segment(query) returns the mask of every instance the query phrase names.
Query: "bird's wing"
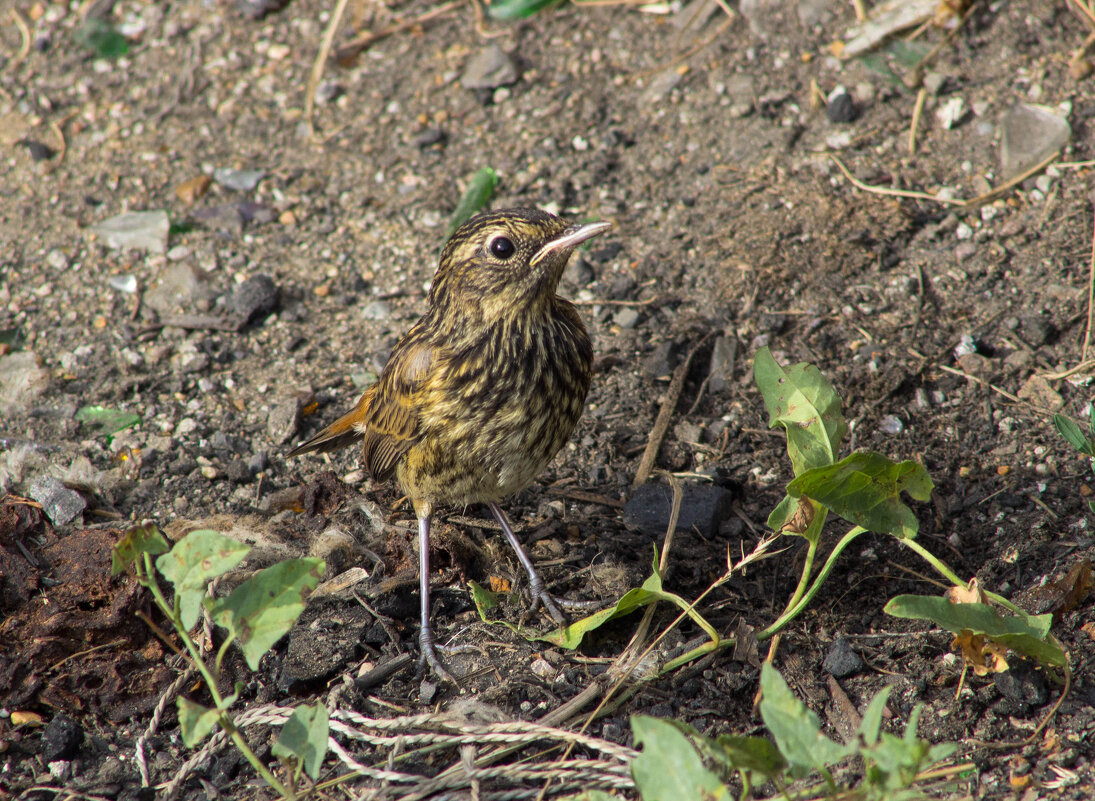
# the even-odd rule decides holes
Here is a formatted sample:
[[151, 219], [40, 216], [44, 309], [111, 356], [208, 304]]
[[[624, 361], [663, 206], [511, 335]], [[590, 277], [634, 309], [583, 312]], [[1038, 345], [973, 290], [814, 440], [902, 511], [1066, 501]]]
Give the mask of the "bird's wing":
[[329, 425], [305, 442], [289, 451], [287, 456], [294, 456], [310, 452], [327, 452], [346, 447], [362, 439], [363, 435], [361, 423], [367, 419], [378, 386], [374, 385], [365, 391], [352, 410]]
[[431, 376], [439, 367], [439, 351], [434, 347], [415, 338], [412, 332], [394, 351], [377, 384], [365, 425], [363, 446], [365, 463], [369, 471], [377, 481], [384, 481], [392, 476], [400, 459], [418, 439], [420, 432], [419, 397], [421, 389], [428, 384]]

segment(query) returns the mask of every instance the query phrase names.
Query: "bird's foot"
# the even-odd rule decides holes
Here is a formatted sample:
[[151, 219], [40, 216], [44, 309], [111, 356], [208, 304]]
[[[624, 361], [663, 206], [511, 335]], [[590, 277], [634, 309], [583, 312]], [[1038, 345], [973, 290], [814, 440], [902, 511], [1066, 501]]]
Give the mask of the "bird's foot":
[[554, 598], [541, 583], [537, 586], [531, 586], [531, 592], [533, 601], [529, 611], [529, 615], [533, 614], [538, 608], [543, 607], [559, 627], [563, 627], [568, 625], [569, 621], [565, 614], [560, 610], [561, 599]]
[[420, 669], [427, 665], [439, 679], [450, 682], [457, 687], [462, 689], [460, 684], [448, 669], [438, 653], [439, 650], [462, 650], [458, 649], [448, 649], [437, 646], [431, 629], [423, 628], [420, 633]]

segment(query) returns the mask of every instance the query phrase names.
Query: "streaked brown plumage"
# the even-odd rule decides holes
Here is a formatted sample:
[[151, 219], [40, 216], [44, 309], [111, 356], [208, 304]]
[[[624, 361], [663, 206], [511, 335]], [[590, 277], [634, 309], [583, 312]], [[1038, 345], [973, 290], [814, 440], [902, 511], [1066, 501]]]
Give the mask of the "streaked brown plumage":
[[575, 246], [611, 227], [609, 223], [576, 224], [536, 209], [513, 209], [479, 215], [460, 227], [445, 246], [429, 295], [427, 311], [397, 344], [377, 382], [365, 392], [352, 410], [289, 453], [324, 452], [362, 441], [365, 466], [377, 482], [395, 478], [413, 503], [419, 525], [422, 621], [420, 640], [423, 657], [439, 675], [451, 679], [436, 653], [429, 621], [428, 542], [431, 515], [438, 505], [488, 504], [530, 577], [533, 596], [560, 622], [565, 621], [514, 535], [497, 502], [529, 485], [568, 439], [582, 412], [591, 377], [592, 346], [575, 306], [555, 294], [560, 277]]

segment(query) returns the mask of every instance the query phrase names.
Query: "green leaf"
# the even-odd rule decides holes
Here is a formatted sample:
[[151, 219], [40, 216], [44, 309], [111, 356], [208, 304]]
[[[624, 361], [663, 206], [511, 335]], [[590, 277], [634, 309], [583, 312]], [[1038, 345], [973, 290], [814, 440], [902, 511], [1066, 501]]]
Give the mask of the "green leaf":
[[197, 623], [208, 582], [236, 566], [250, 550], [249, 546], [210, 530], [198, 530], [190, 533], [177, 543], [171, 551], [160, 556], [156, 561], [157, 568], [164, 577], [174, 585], [181, 621], [185, 629], [189, 630]]
[[488, 618], [486, 613], [498, 606], [499, 602], [498, 594], [490, 591], [483, 587], [475, 581], [471, 580], [468, 582], [473, 601], [480, 617], [485, 622], [492, 622]]
[[457, 206], [451, 218], [448, 235], [482, 209], [490, 202], [498, 183], [498, 176], [496, 171], [489, 167], [484, 167], [475, 172], [470, 178], [468, 187]]
[[496, 597], [474, 582], [469, 582], [474, 600], [482, 620], [487, 623], [503, 625], [530, 641], [547, 642], [565, 649], [572, 650], [580, 646], [585, 635], [613, 620], [628, 615], [641, 608], [659, 601], [667, 601], [686, 611], [691, 619], [706, 632], [716, 647], [720, 639], [717, 631], [681, 596], [662, 589], [662, 582], [657, 570], [657, 553], [656, 550], [651, 574], [640, 588], [631, 589], [612, 607], [602, 610], [582, 619], [544, 634], [532, 629], [517, 626], [506, 621], [490, 619], [485, 613], [498, 603]]
[[530, 17], [541, 11], [554, 6], [561, 5], [564, 0], [500, 0], [489, 3], [487, 7], [488, 14], [491, 18], [499, 20], [507, 20], [522, 19]]
[[206, 602], [215, 621], [227, 629], [239, 643], [250, 669], [257, 669], [262, 656], [290, 629], [303, 610], [306, 597], [317, 584], [325, 568], [323, 560], [315, 558], [288, 559], [262, 570], [236, 587], [227, 598]]
[[906, 68], [913, 68], [918, 66], [932, 53], [932, 48], [919, 42], [896, 38], [891, 40], [886, 47], [887, 52], [891, 54], [900, 65]]
[[216, 724], [221, 713], [218, 709], [205, 707], [179, 695], [176, 701], [180, 728], [184, 743], [189, 748], [193, 748], [210, 733]]
[[144, 554], [155, 556], [165, 553], [170, 549], [170, 544], [155, 525], [133, 527], [127, 530], [125, 534], [112, 549], [112, 575], [117, 575], [125, 571], [127, 567], [137, 561]]
[[772, 741], [765, 737], [729, 735], [721, 734], [714, 741], [722, 755], [717, 759], [729, 769], [744, 772], [750, 774], [750, 784], [757, 784], [756, 775], [766, 780], [776, 778], [787, 768], [787, 762]]
[[1053, 614], [1003, 616], [992, 606], [979, 603], [953, 603], [945, 598], [932, 596], [902, 595], [889, 600], [883, 611], [896, 617], [911, 619], [926, 619], [955, 634], [965, 631], [986, 636], [997, 642], [1042, 664], [1062, 668], [1067, 664], [1067, 654], [1055, 643], [1048, 639]]
[[705, 767], [696, 749], [675, 722], [642, 715], [632, 715], [631, 723], [636, 746], [642, 746], [642, 751], [631, 763], [632, 774], [643, 801], [715, 801], [729, 796], [728, 789], [717, 776]]
[[892, 792], [913, 786], [917, 775], [935, 763], [950, 756], [958, 746], [952, 742], [934, 746], [917, 736], [918, 723], [924, 704], [918, 704], [912, 709], [903, 737], [898, 737], [884, 731], [875, 745], [863, 750], [863, 755], [867, 769], [866, 774], [868, 783], [885, 792], [883, 798], [899, 797]]
[[779, 751], [788, 762], [794, 775], [803, 776], [814, 770], [825, 772], [826, 768], [855, 752], [855, 745], [841, 745], [829, 739], [822, 734], [817, 716], [795, 697], [776, 669], [766, 662], [762, 664], [760, 713], [774, 740]]
[[296, 759], [314, 781], [318, 779], [328, 745], [329, 721], [327, 709], [323, 703], [317, 702], [315, 706], [304, 705], [297, 707], [283, 727], [279, 737], [272, 747], [274, 757]]
[[875, 52], [856, 57], [852, 60], [859, 62], [869, 70], [875, 73], [900, 92], [906, 93], [908, 89], [901, 77], [893, 71], [883, 54]]
[[[1079, 452], [1090, 457], [1095, 456], [1095, 443], [1085, 433], [1082, 427], [1074, 420], [1064, 415], [1058, 413], [1053, 415], [1053, 422], [1059, 433]], [[1095, 414], [1091, 418], [1095, 423]]]
[[805, 496], [814, 499], [845, 519], [872, 531], [887, 533], [903, 538], [914, 538], [918, 530], [918, 522], [913, 512], [899, 497], [903, 490], [916, 500], [928, 500], [934, 485], [923, 466], [913, 461], [895, 462], [875, 452], [857, 452], [834, 464], [809, 470], [799, 475], [788, 484], [788, 492], [795, 497]]
[[135, 412], [131, 412], [99, 406], [86, 406], [79, 409], [75, 414], [76, 420], [92, 429], [95, 434], [109, 436], [137, 424], [141, 421], [141, 416]]
[[799, 363], [785, 370], [773, 358], [767, 346], [754, 355], [754, 379], [762, 395], [769, 414], [769, 427], [781, 426], [786, 430], [788, 454], [796, 476], [807, 470], [832, 464], [835, 459], [847, 428], [841, 410], [841, 399], [817, 368], [807, 363]]
[[86, 19], [84, 23], [74, 30], [73, 35], [74, 41], [80, 46], [93, 51], [100, 58], [116, 58], [128, 53], [128, 43], [124, 36], [118, 32], [111, 22], [100, 17], [91, 16]]
[[878, 742], [879, 734], [883, 715], [892, 687], [886, 685], [872, 699], [862, 718], [859, 728], [859, 732], [866, 746], [872, 746]]

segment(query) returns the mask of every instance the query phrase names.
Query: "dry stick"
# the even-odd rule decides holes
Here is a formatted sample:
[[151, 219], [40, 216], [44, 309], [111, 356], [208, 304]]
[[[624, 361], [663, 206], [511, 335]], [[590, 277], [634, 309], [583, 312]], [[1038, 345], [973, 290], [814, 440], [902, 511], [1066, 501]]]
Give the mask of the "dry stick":
[[1036, 405], [1028, 401], [1023, 400], [986, 380], [979, 377], [951, 367], [941, 364], [936, 364], [936, 368], [952, 374], [980, 384], [996, 392], [1014, 403], [1027, 406], [1039, 414], [1046, 416], [1051, 416], [1053, 411]]
[[[1048, 373], [1040, 374], [1040, 376], [1048, 381], [1059, 380], [1067, 378], [1095, 366], [1095, 359], [1081, 361], [1081, 363], [1073, 367], [1063, 371], [1055, 373]], [[1093, 270], [1095, 270], [1095, 257], [1093, 257]], [[1089, 310], [1091, 304], [1089, 287]], [[1090, 331], [1090, 311], [1088, 327]], [[1095, 250], [1095, 241], [1093, 241], [1093, 250]]]
[[320, 47], [310, 73], [306, 91], [305, 104], [305, 118], [311, 140], [315, 142], [316, 136], [313, 117], [316, 95], [334, 39], [349, 0], [338, 0], [336, 7], [322, 39]]
[[644, 300], [636, 300], [634, 301], [628, 300], [596, 299], [587, 301], [579, 300], [572, 301], [573, 304], [579, 306], [588, 306], [611, 305], [635, 307], [644, 307], [652, 304], [659, 300], [658, 295]]
[[[780, 643], [782, 634], [778, 632], [773, 635], [764, 663], [774, 666], [774, 659]], [[753, 699], [752, 709], [752, 713], [755, 717], [759, 711], [759, 706], [763, 698], [762, 690], [759, 683]]]
[[976, 9], [977, 4], [974, 0], [957, 24], [905, 75], [903, 82], [906, 87], [911, 89], [919, 86], [922, 82], [923, 68], [934, 59], [939, 52], [952, 41], [963, 26]]
[[852, 0], [852, 4], [854, 8], [856, 21], [858, 23], [862, 23], [868, 20], [868, 14], [864, 5], [863, 0]]
[[366, 32], [340, 48], [336, 52], [336, 58], [343, 59], [352, 57], [374, 42], [396, 33], [409, 29], [443, 15], [464, 5], [465, 0], [453, 0], [411, 19], [402, 21], [376, 32]]
[[918, 92], [917, 98], [915, 104], [908, 137], [908, 151], [910, 155], [915, 155], [917, 132], [920, 120], [927, 96], [927, 90], [921, 86]]
[[683, 362], [675, 369], [668, 389], [641, 459], [632, 484], [633, 489], [646, 481], [651, 474], [656, 457], [668, 428], [673, 413], [679, 400], [693, 357], [712, 335], [709, 331], [690, 351]]
[[26, 59], [30, 52], [32, 43], [31, 34], [29, 27], [26, 22], [15, 8], [11, 8], [10, 13], [20, 33], [22, 42], [19, 52], [4, 69], [13, 69]]
[[[1069, 62], [1070, 71], [1076, 71], [1080, 69], [1081, 62], [1084, 60], [1089, 50], [1095, 47], [1095, 31], [1092, 31], [1085, 39], [1081, 45], [1071, 56]], [[1084, 68], [1078, 75], [1084, 75], [1088, 70]]]
[[1092, 242], [1091, 258], [1089, 271], [1088, 304], [1087, 320], [1081, 358], [1082, 362], [1088, 362], [1088, 353], [1091, 340], [1093, 315], [1095, 307], [1095, 223], [1093, 223]]
[[966, 200], [955, 200], [936, 196], [929, 193], [909, 190], [901, 190], [869, 185], [857, 179], [835, 155], [829, 154], [831, 158], [849, 181], [857, 188], [874, 194], [930, 201], [965, 209], [975, 208], [1004, 193], [1046, 168], [1061, 154], [1059, 150], [1032, 167], [995, 188], [972, 199]]
[[[677, 65], [703, 50], [716, 40], [736, 20], [733, 16], [723, 22], [714, 32], [687, 51], [674, 58], [669, 62], [647, 70], [633, 73], [633, 77], [637, 79], [643, 79], [667, 70]], [[581, 5], [615, 5], [619, 3], [613, 2], [600, 3], [596, 2], [590, 3], [581, 3]]]
[[1067, 4], [1075, 9], [1085, 20], [1091, 27], [1095, 28], [1095, 4], [1090, 4], [1084, 3], [1079, 0], [1070, 0]]
[[482, 37], [488, 39], [496, 38], [504, 35], [509, 32], [505, 29], [493, 31], [488, 30], [486, 26], [486, 15], [483, 6], [482, 0], [471, 0], [474, 9], [476, 21], [475, 24], [476, 32]]

